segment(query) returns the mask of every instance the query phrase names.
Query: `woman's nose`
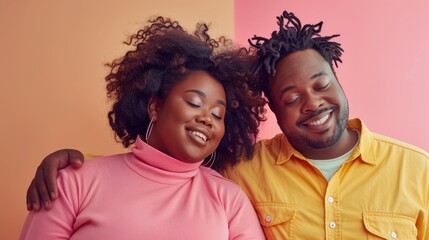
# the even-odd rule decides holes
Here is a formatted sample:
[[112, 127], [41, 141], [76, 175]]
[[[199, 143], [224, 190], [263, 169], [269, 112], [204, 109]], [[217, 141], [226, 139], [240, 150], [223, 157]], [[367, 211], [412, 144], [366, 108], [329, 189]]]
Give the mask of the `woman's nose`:
[[211, 114], [206, 111], [205, 111], [196, 117], [196, 121], [199, 123], [203, 123], [203, 124], [211, 126], [212, 124], [212, 118]]

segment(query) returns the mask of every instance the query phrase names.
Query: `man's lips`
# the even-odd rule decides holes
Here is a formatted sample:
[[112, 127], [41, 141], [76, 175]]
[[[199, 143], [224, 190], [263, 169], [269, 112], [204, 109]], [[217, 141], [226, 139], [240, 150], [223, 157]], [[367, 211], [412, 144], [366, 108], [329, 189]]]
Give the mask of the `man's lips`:
[[307, 126], [310, 127], [314, 127], [321, 126], [326, 123], [329, 119], [331, 115], [335, 108], [334, 107], [332, 108], [327, 108], [316, 111], [311, 114], [305, 119], [301, 121], [300, 121], [299, 125]]
[[319, 119], [308, 123], [307, 125], [312, 126], [318, 126], [324, 124], [328, 119], [330, 115], [330, 111], [328, 114], [328, 112], [324, 112], [326, 113], [324, 117], [323, 115], [323, 117]]

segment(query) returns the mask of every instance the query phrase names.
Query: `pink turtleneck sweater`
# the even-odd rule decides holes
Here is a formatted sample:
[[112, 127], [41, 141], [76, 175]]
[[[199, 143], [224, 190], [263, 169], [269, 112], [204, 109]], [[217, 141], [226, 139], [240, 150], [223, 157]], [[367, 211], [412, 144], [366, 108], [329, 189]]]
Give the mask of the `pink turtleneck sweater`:
[[248, 198], [236, 184], [224, 178], [216, 172], [208, 168], [200, 166], [201, 162], [193, 164], [184, 163], [161, 152], [144, 143], [141, 139], [137, 139], [136, 144], [131, 153], [108, 156], [87, 161], [81, 169], [77, 170], [69, 168], [60, 171], [58, 179], [59, 197], [54, 203], [52, 209], [29, 213], [22, 231], [20, 239], [89, 239], [93, 240], [102, 239], [196, 239], [200, 240], [243, 239], [265, 239], [254, 210]]

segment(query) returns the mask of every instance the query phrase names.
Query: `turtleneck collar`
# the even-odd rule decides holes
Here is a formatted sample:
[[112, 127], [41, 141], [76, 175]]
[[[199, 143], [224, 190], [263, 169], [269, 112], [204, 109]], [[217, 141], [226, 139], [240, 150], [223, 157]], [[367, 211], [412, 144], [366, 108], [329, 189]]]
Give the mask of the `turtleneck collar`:
[[153, 181], [166, 184], [178, 184], [188, 180], [196, 175], [203, 160], [196, 163], [189, 163], [183, 162], [164, 153], [143, 142], [140, 137], [137, 137], [134, 148], [132, 148], [132, 154], [126, 155], [125, 161], [130, 168], [138, 174]]

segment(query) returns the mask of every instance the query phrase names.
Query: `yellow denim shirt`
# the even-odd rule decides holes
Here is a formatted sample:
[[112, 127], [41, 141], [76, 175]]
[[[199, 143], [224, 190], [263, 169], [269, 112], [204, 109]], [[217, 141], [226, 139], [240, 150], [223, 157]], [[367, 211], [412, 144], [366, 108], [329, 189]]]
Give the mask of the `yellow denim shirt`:
[[227, 169], [223, 174], [238, 183], [247, 194], [255, 208], [267, 239], [347, 239], [429, 239], [429, 155], [422, 150], [396, 140], [370, 132], [359, 119], [349, 120], [348, 127], [360, 131], [360, 140], [351, 156], [340, 168], [328, 182], [317, 168], [312, 165], [305, 157], [293, 148], [282, 133], [271, 139], [258, 141], [255, 155], [252, 160], [243, 161], [237, 165]]

